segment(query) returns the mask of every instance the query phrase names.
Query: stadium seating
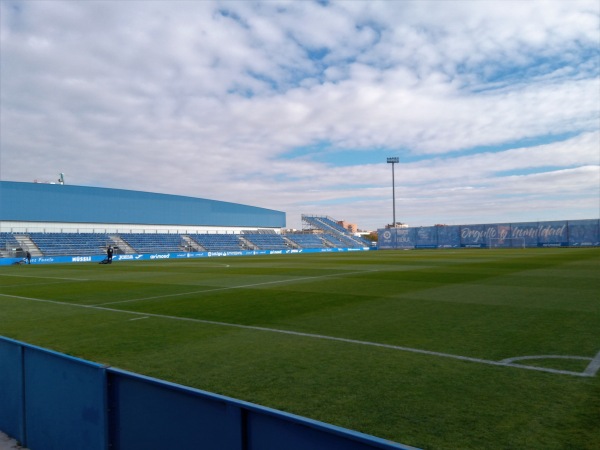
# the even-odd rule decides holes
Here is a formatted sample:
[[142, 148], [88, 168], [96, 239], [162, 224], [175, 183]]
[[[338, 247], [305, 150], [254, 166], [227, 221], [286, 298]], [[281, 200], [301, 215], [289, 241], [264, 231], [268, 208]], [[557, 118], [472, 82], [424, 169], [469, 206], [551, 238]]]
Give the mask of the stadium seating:
[[273, 233], [245, 233], [241, 236], [259, 249], [264, 250], [285, 250], [289, 248], [287, 243], [281, 235]]
[[324, 226], [324, 229], [328, 229], [339, 234], [347, 234], [348, 232], [346, 229], [333, 220], [327, 217], [315, 217], [314, 220]]
[[46, 233], [36, 232], [27, 234], [29, 237], [45, 256], [76, 255], [86, 255], [101, 254], [110, 242], [110, 238], [106, 234], [92, 233]]
[[174, 252], [181, 251], [185, 244], [180, 234], [157, 233], [127, 233], [118, 235], [131, 247], [138, 253], [169, 252]]
[[286, 234], [285, 237], [293, 242], [302, 248], [327, 248], [327, 245], [323, 241], [318, 235], [310, 234]]
[[240, 245], [239, 235], [229, 234], [188, 234], [189, 237], [207, 251], [238, 251], [242, 249]]
[[316, 216], [302, 215], [302, 220], [311, 227], [322, 231], [328, 236], [327, 240], [331, 242], [333, 246], [338, 247], [338, 246], [348, 248], [361, 248], [370, 246], [370, 242], [363, 238], [352, 234], [334, 220], [325, 216]]
[[309, 217], [311, 227], [321, 230], [320, 234], [295, 233], [279, 234], [272, 230], [246, 230], [239, 234], [222, 234], [212, 233], [183, 235], [175, 233], [114, 233], [110, 236], [105, 233], [66, 233], [42, 232], [16, 233], [4, 232], [0, 233], [0, 251], [20, 247], [19, 242], [14, 238], [16, 234], [26, 236], [36, 245], [44, 256], [72, 256], [104, 254], [108, 245], [115, 245], [120, 239], [130, 247], [129, 252], [143, 253], [166, 252], [178, 252], [190, 248], [190, 244], [196, 244], [199, 250], [212, 252], [237, 251], [246, 249], [269, 250], [286, 250], [294, 248], [306, 249], [311, 248], [319, 249], [335, 247], [344, 248], [356, 248], [370, 246], [368, 242], [349, 233], [328, 217]]
[[18, 247], [19, 245], [18, 241], [17, 241], [12, 233], [0, 232], [0, 250], [3, 250]]
[[344, 248], [349, 246], [345, 245], [339, 238], [339, 236], [335, 236], [331, 234], [323, 234], [323, 239], [327, 241], [328, 242], [330, 247]]

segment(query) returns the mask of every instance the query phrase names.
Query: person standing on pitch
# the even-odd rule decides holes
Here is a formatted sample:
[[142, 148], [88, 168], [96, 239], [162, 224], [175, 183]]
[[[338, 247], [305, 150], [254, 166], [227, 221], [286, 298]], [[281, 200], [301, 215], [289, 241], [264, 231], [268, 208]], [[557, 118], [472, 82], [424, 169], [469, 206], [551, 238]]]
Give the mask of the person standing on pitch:
[[113, 251], [112, 246], [109, 245], [107, 251], [107, 263], [110, 264], [112, 263]]
[[26, 251], [26, 255], [27, 263], [30, 264], [31, 264], [31, 255], [29, 251]]

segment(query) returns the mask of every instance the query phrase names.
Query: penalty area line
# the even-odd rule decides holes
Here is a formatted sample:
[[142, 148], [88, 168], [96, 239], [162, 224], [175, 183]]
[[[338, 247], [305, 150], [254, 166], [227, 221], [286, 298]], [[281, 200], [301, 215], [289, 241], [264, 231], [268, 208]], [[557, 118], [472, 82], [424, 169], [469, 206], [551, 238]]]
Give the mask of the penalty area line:
[[494, 366], [507, 367], [557, 374], [581, 377], [594, 377], [600, 366], [600, 352], [593, 358], [583, 358], [592, 360], [585, 372], [577, 372], [511, 363], [506, 360], [496, 361], [421, 349], [346, 338], [271, 328], [222, 322], [191, 318], [124, 310], [93, 305], [84, 305], [51, 300], [24, 297], [0, 293], [0, 297], [7, 297], [52, 304], [125, 314], [140, 316], [136, 319], [143, 319], [151, 317], [187, 322], [251, 330], [295, 336], [361, 345], [439, 357]]

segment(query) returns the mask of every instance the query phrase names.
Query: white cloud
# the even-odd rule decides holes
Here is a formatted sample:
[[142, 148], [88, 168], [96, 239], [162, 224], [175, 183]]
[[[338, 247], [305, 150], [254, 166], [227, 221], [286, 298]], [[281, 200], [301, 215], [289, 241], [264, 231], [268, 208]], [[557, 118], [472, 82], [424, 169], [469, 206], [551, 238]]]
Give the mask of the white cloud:
[[[288, 212], [288, 225], [298, 227], [301, 213], [323, 213], [373, 229], [391, 221], [391, 177], [382, 155], [400, 155], [399, 199], [405, 221], [418, 225], [447, 222], [499, 220], [506, 221], [553, 218], [586, 218], [599, 216], [600, 80], [597, 54], [600, 7], [595, 1], [555, 2], [456, 1], [354, 2], [204, 2], [86, 1], [20, 2], [0, 1], [0, 179], [13, 180], [54, 179], [59, 171], [67, 174], [67, 182], [197, 196], [250, 204]], [[298, 149], [327, 141], [318, 160]], [[362, 152], [366, 157], [352, 163], [354, 153]]]

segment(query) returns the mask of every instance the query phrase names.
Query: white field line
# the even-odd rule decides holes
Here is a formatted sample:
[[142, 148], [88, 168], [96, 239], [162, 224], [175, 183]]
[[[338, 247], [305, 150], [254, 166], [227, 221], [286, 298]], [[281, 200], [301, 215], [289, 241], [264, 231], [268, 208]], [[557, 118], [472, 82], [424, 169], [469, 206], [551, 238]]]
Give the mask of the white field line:
[[499, 362], [508, 363], [513, 363], [516, 361], [526, 360], [545, 359], [564, 359], [587, 360], [592, 360], [592, 358], [586, 357], [571, 356], [559, 355], [533, 355], [531, 356], [524, 356], [508, 358], [502, 360]]
[[[197, 267], [201, 268], [212, 267], [224, 267], [228, 268], [232, 265], [221, 263], [207, 263], [188, 261], [184, 262], [178, 262], [177, 267], [183, 266], [184, 267]], [[153, 262], [151, 267], [173, 267], [172, 263], [168, 263], [160, 264], [162, 263]], [[181, 259], [177, 261], [182, 261]]]
[[[50, 285], [67, 284], [67, 282], [65, 281], [57, 281], [55, 282], [35, 283], [29, 283], [28, 282], [27, 287], [31, 287], [46, 286]], [[19, 284], [1, 285], [0, 284], [0, 288], [22, 287], [24, 287], [22, 283]]]
[[253, 326], [190, 318], [116, 309], [93, 305], [83, 305], [43, 299], [31, 298], [0, 293], [0, 296], [53, 304], [64, 306], [85, 308], [89, 309], [127, 314], [144, 317], [153, 317], [163, 319], [228, 327], [297, 336], [307, 338], [326, 340], [361, 345], [388, 349], [439, 357], [495, 366], [510, 367], [528, 370], [581, 377], [594, 377], [597, 371], [592, 369], [600, 364], [600, 351], [595, 358], [574, 357], [593, 361], [584, 372], [578, 372], [518, 364], [504, 361], [496, 361], [413, 348], [345, 338], [264, 327]]
[[88, 279], [80, 278], [76, 278], [54, 277], [44, 276], [26, 275], [4, 274], [0, 274], [0, 276], [15, 277], [29, 278], [50, 279], [62, 280], [75, 281], [91, 281]]
[[596, 374], [600, 369], [600, 351], [599, 351], [587, 367], [584, 372], [585, 373], [589, 376], [595, 376]]
[[341, 277], [349, 275], [360, 274], [367, 272], [376, 272], [379, 270], [371, 270], [367, 271], [360, 271], [340, 273], [317, 276], [293, 278], [286, 278], [288, 279], [258, 283], [209, 289], [191, 291], [180, 293], [168, 294], [157, 296], [109, 302], [93, 305], [94, 306], [101, 306], [118, 304], [166, 298], [195, 294], [199, 294], [230, 290], [261, 286], [276, 284], [295, 283], [293, 282], [319, 279], [324, 278]]

